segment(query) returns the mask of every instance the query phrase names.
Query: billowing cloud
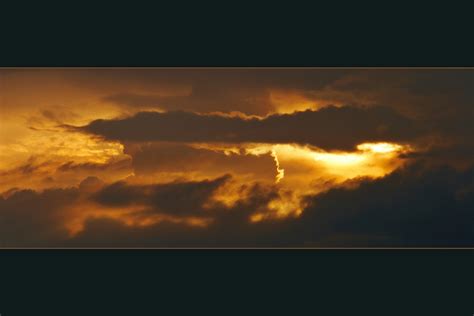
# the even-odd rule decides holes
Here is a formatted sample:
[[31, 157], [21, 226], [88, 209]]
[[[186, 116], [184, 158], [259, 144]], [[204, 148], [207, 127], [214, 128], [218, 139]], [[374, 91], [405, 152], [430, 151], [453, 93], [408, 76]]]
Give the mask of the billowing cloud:
[[[474, 181], [474, 169], [458, 171], [449, 167], [428, 167], [417, 163], [376, 180], [364, 180], [355, 185], [347, 185], [304, 198], [306, 205], [301, 215], [296, 217], [255, 222], [251, 220], [253, 214], [269, 211], [269, 205], [285, 197], [279, 187], [256, 184], [245, 185], [239, 189], [242, 195], [230, 206], [212, 198], [218, 189], [223, 189], [230, 179], [225, 177], [199, 182], [171, 183], [149, 186], [134, 185], [121, 182], [105, 185], [97, 179], [89, 178], [78, 188], [46, 190], [40, 193], [27, 190], [19, 190], [11, 192], [0, 199], [0, 222], [3, 246], [26, 247], [38, 246], [121, 247], [135, 246], [158, 247], [277, 247], [392, 246], [471, 246], [474, 242]], [[95, 201], [104, 208], [84, 218], [81, 230], [71, 235], [64, 224], [74, 215], [69, 209], [69, 205], [86, 200]], [[118, 217], [113, 215], [132, 204], [140, 206]], [[204, 225], [200, 225], [199, 219], [207, 220]], [[157, 218], [160, 213], [166, 216]]]
[[381, 179], [364, 182], [355, 189], [342, 188], [330, 190], [313, 197], [308, 197], [310, 204], [304, 212], [298, 225], [298, 230], [303, 234], [301, 238], [316, 245], [349, 246], [422, 246], [440, 247], [447, 246], [471, 246], [474, 242], [474, 169], [459, 171], [446, 166], [430, 168], [418, 162], [406, 168], [403, 168]]
[[474, 186], [472, 169], [461, 172], [447, 167], [430, 168], [419, 164], [415, 164], [374, 181], [364, 181], [355, 186], [346, 186], [332, 189], [324, 193], [306, 197], [308, 204], [300, 217], [270, 221], [252, 222], [247, 219], [259, 209], [264, 208], [273, 200], [278, 198], [279, 192], [269, 187], [256, 186], [246, 198], [240, 200], [231, 207], [227, 208], [215, 205], [211, 212], [215, 220], [206, 228], [195, 226], [185, 230], [183, 225], [170, 222], [162, 222], [147, 226], [129, 226], [117, 220], [104, 218], [89, 219], [85, 224], [84, 230], [68, 241], [72, 245], [131, 246], [172, 247], [361, 247], [416, 246], [420, 247], [471, 246], [474, 241], [474, 230], [472, 226], [474, 219]]
[[269, 143], [293, 143], [310, 144], [325, 149], [353, 149], [357, 144], [368, 141], [409, 141], [418, 135], [420, 131], [418, 126], [412, 121], [389, 108], [381, 107], [375, 107], [363, 109], [348, 106], [339, 108], [335, 107], [328, 107], [315, 111], [296, 112], [292, 114], [272, 115], [262, 119], [235, 117], [208, 114], [206, 115], [188, 112], [142, 112], [128, 118], [111, 120], [96, 120], [79, 129], [87, 132], [102, 136], [109, 140], [132, 141], [144, 142], [149, 141], [192, 142], [220, 142], [235, 143], [246, 142]]
[[205, 202], [210, 198], [215, 191], [230, 178], [226, 175], [211, 181], [207, 180], [199, 182], [176, 182], [161, 184], [138, 186], [140, 185], [128, 185], [123, 182], [118, 182], [104, 188], [93, 197], [95, 201], [103, 205], [114, 206], [144, 205], [148, 208], [152, 208], [155, 212], [166, 213], [179, 216], [188, 214], [199, 215]]

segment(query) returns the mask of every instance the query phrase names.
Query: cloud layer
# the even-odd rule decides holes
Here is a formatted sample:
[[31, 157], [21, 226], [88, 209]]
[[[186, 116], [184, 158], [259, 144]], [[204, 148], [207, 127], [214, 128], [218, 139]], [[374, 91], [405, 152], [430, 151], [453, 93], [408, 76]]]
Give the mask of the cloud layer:
[[[47, 190], [41, 193], [19, 190], [0, 199], [0, 223], [3, 246], [12, 246], [121, 247], [141, 246], [158, 247], [315, 247], [428, 246], [432, 247], [457, 246], [471, 246], [474, 241], [474, 169], [457, 171], [449, 167], [432, 168], [416, 163], [377, 180], [364, 180], [355, 186], [345, 186], [305, 197], [306, 205], [301, 216], [257, 222], [249, 221], [251, 215], [268, 209], [272, 202], [281, 200], [285, 193], [279, 187], [257, 184], [239, 185], [240, 196], [231, 206], [212, 199], [218, 189], [224, 189], [231, 179], [227, 177], [197, 182], [178, 182], [156, 185], [136, 185], [119, 182], [106, 186], [90, 178], [79, 188]], [[108, 207], [109, 211], [103, 211], [85, 219], [83, 229], [72, 237], [61, 224], [71, 215], [66, 206], [80, 202], [89, 201]], [[152, 221], [145, 225], [136, 225], [110, 215], [132, 205], [139, 206], [126, 215], [132, 220], [156, 219], [156, 215], [167, 215], [158, 221]], [[208, 220], [204, 226], [182, 221], [189, 218]]]
[[474, 106], [474, 72], [469, 69], [181, 69], [30, 69], [0, 70], [0, 111], [0, 247], [240, 247], [473, 246], [474, 174]]
[[383, 107], [373, 107], [365, 109], [347, 106], [338, 108], [331, 106], [315, 111], [296, 112], [292, 114], [272, 115], [262, 119], [254, 118], [231, 117], [214, 114], [200, 114], [188, 112], [141, 112], [131, 117], [113, 120], [97, 120], [79, 129], [111, 140], [143, 142], [150, 141], [185, 142], [211, 142], [234, 143], [250, 142], [259, 143], [293, 143], [308, 144], [321, 148], [331, 150], [353, 150], [357, 144], [364, 142], [387, 141], [406, 141], [411, 140], [420, 134], [420, 129], [414, 122], [389, 108]]

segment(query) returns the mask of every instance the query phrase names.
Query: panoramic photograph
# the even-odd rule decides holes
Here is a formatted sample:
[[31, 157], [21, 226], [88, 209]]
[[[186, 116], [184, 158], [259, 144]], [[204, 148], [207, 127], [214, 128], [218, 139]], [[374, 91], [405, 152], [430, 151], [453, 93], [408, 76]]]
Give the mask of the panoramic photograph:
[[78, 68], [0, 68], [0, 248], [442, 248], [474, 248], [474, 70], [459, 68]]

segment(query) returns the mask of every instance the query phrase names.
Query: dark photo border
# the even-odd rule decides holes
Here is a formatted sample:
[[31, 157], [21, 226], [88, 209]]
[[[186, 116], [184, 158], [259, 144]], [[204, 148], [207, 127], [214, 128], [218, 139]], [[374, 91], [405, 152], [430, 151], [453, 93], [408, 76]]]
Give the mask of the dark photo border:
[[[471, 286], [474, 282], [474, 249], [447, 249], [205, 249], [134, 249], [98, 250], [86, 249], [0, 249], [0, 315], [154, 315], [209, 314], [271, 315], [278, 311], [288, 315], [472, 315], [474, 311]], [[63, 16], [59, 21], [45, 17], [23, 23], [30, 15], [7, 22], [1, 38], [0, 67], [306, 67], [474, 67], [474, 53], [468, 20], [458, 15], [442, 21], [430, 14], [388, 17], [378, 14], [350, 19], [334, 14], [331, 20], [323, 10], [314, 15], [296, 16], [290, 11], [277, 17], [265, 10], [249, 19], [239, 14], [230, 18], [209, 19], [188, 8], [186, 15], [173, 19], [161, 8], [152, 20], [148, 14], [127, 19], [115, 16], [113, 24], [99, 14], [92, 21], [87, 15]], [[421, 17], [431, 16], [434, 23], [428, 25]], [[273, 16], [270, 22], [263, 18]]]

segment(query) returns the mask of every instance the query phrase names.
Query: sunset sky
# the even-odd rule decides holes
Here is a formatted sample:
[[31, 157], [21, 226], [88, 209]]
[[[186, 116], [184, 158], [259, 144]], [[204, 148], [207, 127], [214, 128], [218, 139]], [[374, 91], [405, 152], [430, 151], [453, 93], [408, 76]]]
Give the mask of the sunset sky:
[[474, 69], [395, 69], [187, 68], [82, 68], [20, 69], [0, 68], [0, 247], [381, 247], [474, 247]]

